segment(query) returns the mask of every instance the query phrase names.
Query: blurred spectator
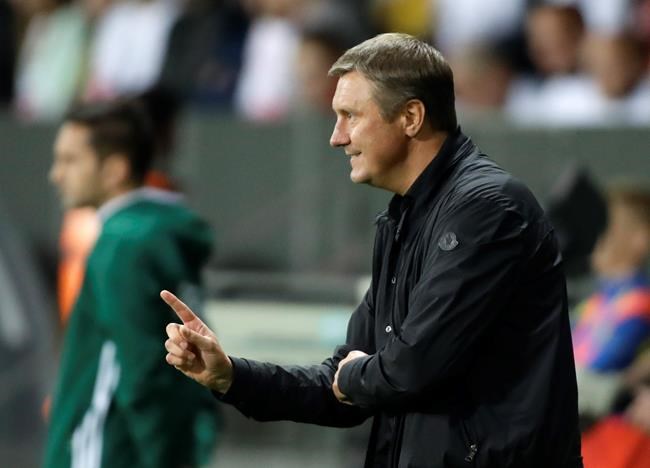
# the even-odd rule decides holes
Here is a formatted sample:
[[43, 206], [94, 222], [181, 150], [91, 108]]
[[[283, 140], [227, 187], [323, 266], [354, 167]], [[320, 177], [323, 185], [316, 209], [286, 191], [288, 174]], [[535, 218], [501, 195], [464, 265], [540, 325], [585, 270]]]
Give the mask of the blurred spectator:
[[494, 113], [506, 105], [509, 95], [516, 87], [516, 73], [508, 57], [495, 46], [483, 45], [469, 46], [452, 54], [449, 59], [454, 73], [454, 79], [459, 111], [470, 117], [485, 112]]
[[526, 28], [531, 59], [539, 74], [546, 77], [571, 74], [576, 72], [578, 68], [580, 47], [584, 31], [583, 21], [579, 10], [573, 7], [548, 4], [535, 7], [530, 11], [526, 20]]
[[159, 78], [167, 49], [170, 32], [181, 11], [181, 0], [122, 0], [111, 4], [97, 20], [94, 40], [89, 61], [89, 79], [84, 96], [89, 99], [100, 99], [133, 94], [143, 91], [153, 86]]
[[299, 36], [297, 21], [302, 9], [308, 0], [249, 0], [247, 3], [252, 20], [244, 48], [243, 64], [235, 94], [235, 105], [238, 112], [247, 119], [258, 121], [272, 121], [284, 117], [290, 109], [296, 83], [294, 69], [299, 43]]
[[525, 16], [527, 0], [430, 0], [433, 5], [431, 12], [434, 17], [434, 42], [444, 55], [449, 55], [458, 50], [468, 46], [485, 42], [493, 43], [518, 34]]
[[244, 43], [249, 22], [243, 8], [238, 0], [215, 1], [209, 0], [186, 0], [184, 10], [171, 31], [166, 55], [159, 79], [159, 86], [174, 93], [180, 99], [189, 101], [194, 107], [231, 110], [235, 87], [241, 66]]
[[536, 75], [527, 78], [508, 102], [505, 110], [512, 122], [518, 125], [540, 125], [556, 126], [581, 125], [590, 122], [597, 113], [597, 104], [593, 101], [594, 91], [587, 76], [580, 69], [580, 52], [584, 36], [584, 26], [579, 10], [572, 6], [549, 4], [542, 4], [532, 8], [529, 12], [526, 21], [526, 33], [529, 53]]
[[16, 44], [15, 40], [16, 36], [15, 19], [14, 11], [7, 2], [0, 1], [0, 108], [12, 100], [13, 92], [15, 52]]
[[308, 110], [315, 110], [329, 115], [332, 111], [332, 100], [338, 79], [328, 76], [328, 71], [337, 58], [342, 55], [344, 51], [369, 37], [369, 32], [350, 8], [343, 4], [334, 2], [320, 4], [307, 10], [300, 23], [300, 39], [296, 63], [296, 73], [298, 80], [296, 106]]
[[78, 93], [83, 76], [83, 70], [88, 34], [86, 18], [82, 9], [79, 5], [68, 0], [31, 0], [24, 2], [19, 2], [21, 11], [29, 17], [26, 32], [20, 48], [16, 72], [15, 97], [14, 106], [20, 117], [27, 120], [56, 120], [65, 112]]
[[586, 69], [590, 72], [597, 90], [594, 100], [600, 107], [598, 115], [602, 124], [624, 124], [643, 125], [650, 124], [650, 82], [646, 71], [647, 49], [641, 42], [629, 34], [607, 35], [593, 33], [588, 37], [585, 47], [585, 57]]
[[607, 413], [622, 382], [621, 374], [635, 359], [644, 341], [650, 337], [650, 283], [647, 272], [648, 260], [650, 256], [650, 190], [629, 185], [621, 185], [611, 189], [608, 195], [609, 217], [607, 230], [598, 242], [592, 256], [593, 268], [599, 278], [599, 289], [578, 308], [579, 315], [573, 334], [575, 357], [578, 379], [580, 411], [584, 414], [599, 416]]

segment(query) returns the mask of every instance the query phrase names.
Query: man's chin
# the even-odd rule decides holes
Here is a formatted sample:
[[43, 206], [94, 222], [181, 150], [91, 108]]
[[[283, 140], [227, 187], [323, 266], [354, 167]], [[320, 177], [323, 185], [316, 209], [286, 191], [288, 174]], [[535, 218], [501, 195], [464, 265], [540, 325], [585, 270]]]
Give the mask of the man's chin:
[[366, 175], [362, 174], [355, 173], [355, 171], [351, 171], [350, 175], [350, 179], [353, 183], [358, 184], [368, 184], [370, 183], [370, 179]]

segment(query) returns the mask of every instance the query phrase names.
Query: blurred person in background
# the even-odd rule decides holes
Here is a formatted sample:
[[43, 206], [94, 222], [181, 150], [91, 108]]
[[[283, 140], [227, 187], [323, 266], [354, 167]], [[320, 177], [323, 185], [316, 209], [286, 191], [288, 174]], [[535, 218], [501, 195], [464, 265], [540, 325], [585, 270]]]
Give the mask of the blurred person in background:
[[575, 374], [562, 261], [553, 230], [530, 191], [485, 156], [457, 127], [452, 70], [437, 50], [409, 35], [384, 33], [347, 50], [329, 71], [339, 79], [332, 104], [337, 120], [329, 144], [344, 149], [351, 163], [350, 179], [395, 193], [387, 210], [378, 217], [371, 286], [350, 319], [346, 343], [319, 366], [280, 366], [226, 355], [213, 332], [174, 295], [166, 290], [160, 294], [184, 322], [167, 325], [167, 362], [207, 387], [222, 401], [232, 404], [245, 415], [261, 421], [287, 420], [339, 427], [355, 426], [371, 416], [374, 420], [366, 457], [366, 467], [422, 466], [545, 467], [581, 467]]
[[575, 6], [543, 3], [530, 9], [525, 22], [527, 40], [530, 59], [534, 68], [534, 74], [528, 78], [526, 83], [522, 83], [517, 93], [509, 102], [505, 110], [512, 122], [517, 125], [538, 125], [556, 126], [579, 125], [588, 123], [594, 114], [596, 105], [592, 101], [593, 94], [589, 89], [589, 79], [581, 69], [580, 56], [585, 30], [581, 12]]
[[234, 98], [235, 109], [244, 119], [261, 122], [269, 122], [285, 118], [292, 105], [293, 93], [296, 83], [294, 70], [299, 44], [298, 19], [309, 0], [245, 0], [245, 4], [251, 20], [244, 46], [242, 67], [239, 75]]
[[508, 56], [495, 44], [483, 44], [472, 46], [468, 46], [453, 53], [449, 59], [453, 71], [459, 112], [466, 117], [476, 117], [486, 114], [493, 116], [507, 105], [509, 97], [516, 89], [517, 73]]
[[296, 75], [298, 79], [298, 90], [295, 102], [295, 107], [327, 114], [331, 113], [331, 103], [336, 87], [337, 79], [328, 75], [328, 71], [334, 62], [349, 48], [369, 37], [369, 32], [350, 8], [344, 4], [336, 2], [325, 2], [307, 9], [299, 24], [300, 38], [296, 62]]
[[526, 14], [528, 0], [429, 0], [432, 5], [430, 11], [432, 15], [434, 42], [440, 50], [448, 56], [466, 47], [487, 42], [492, 43], [520, 37], [522, 27]]
[[650, 124], [650, 78], [647, 71], [648, 48], [642, 42], [630, 34], [622, 33], [613, 35], [593, 33], [586, 38], [584, 54], [586, 69], [590, 72], [593, 82], [591, 86], [594, 92], [593, 100], [599, 107], [598, 112], [593, 119], [599, 119], [602, 125], [646, 125]]
[[170, 32], [167, 50], [158, 81], [157, 87], [165, 89], [178, 97], [180, 101], [186, 102], [196, 109], [206, 110], [232, 111], [235, 88], [241, 67], [244, 42], [249, 24], [249, 20], [240, 1], [236, 0], [215, 1], [211, 0], [185, 0], [183, 11]]
[[573, 338], [579, 389], [579, 405], [581, 414], [592, 417], [600, 417], [609, 413], [612, 403], [624, 381], [623, 372], [636, 358], [645, 342], [650, 338], [650, 282], [647, 269], [650, 256], [650, 189], [629, 185], [612, 186], [608, 193], [609, 219], [607, 229], [598, 242], [592, 255], [592, 267], [598, 278], [599, 288], [577, 308], [578, 318], [573, 330]]
[[44, 467], [194, 467], [205, 463], [212, 452], [217, 430], [217, 414], [208, 392], [188, 381], [163, 363], [164, 351], [159, 344], [171, 313], [157, 298], [159, 289], [170, 283], [183, 290], [198, 304], [201, 297], [200, 272], [211, 250], [212, 234], [208, 226], [184, 206], [178, 195], [143, 187], [144, 178], [152, 162], [155, 143], [147, 113], [134, 100], [79, 106], [67, 114], [56, 138], [50, 178], [60, 193], [65, 209], [87, 206], [98, 209], [101, 231], [88, 260], [82, 287], [66, 330], [57, 384], [54, 395], [46, 448]]
[[[57, 292], [61, 326], [65, 326], [83, 283], [86, 262], [100, 231], [100, 224], [95, 208], [86, 206], [69, 209], [65, 211], [59, 239], [60, 258], [57, 275]], [[177, 191], [179, 188], [171, 176], [170, 162], [175, 142], [177, 119], [180, 108], [180, 101], [175, 94], [163, 88], [157, 87], [132, 98], [140, 102], [147, 113], [152, 124], [155, 146], [153, 159], [144, 181], [145, 186], [170, 191]]]
[[53, 121], [58, 120], [78, 96], [83, 83], [85, 69], [86, 45], [89, 39], [89, 29], [85, 12], [78, 2], [70, 0], [12, 0], [18, 10], [27, 20], [25, 35], [21, 42], [16, 69], [14, 106], [19, 118], [30, 121]]
[[85, 87], [84, 96], [87, 100], [107, 99], [140, 93], [154, 86], [158, 81], [166, 55], [170, 34], [182, 11], [183, 5], [182, 0], [121, 0], [110, 3], [96, 21], [93, 39], [89, 54], [88, 80]]
[[530, 10], [525, 21], [530, 55], [537, 72], [543, 77], [568, 76], [577, 72], [579, 67], [579, 55], [584, 33], [584, 25], [581, 13], [576, 7], [551, 4], [542, 4]]

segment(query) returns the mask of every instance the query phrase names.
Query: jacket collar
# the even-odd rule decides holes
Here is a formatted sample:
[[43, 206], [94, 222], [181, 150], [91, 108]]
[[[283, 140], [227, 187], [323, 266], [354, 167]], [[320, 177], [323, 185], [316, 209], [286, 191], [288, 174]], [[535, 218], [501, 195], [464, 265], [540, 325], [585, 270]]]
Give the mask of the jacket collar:
[[398, 224], [395, 240], [399, 240], [403, 226], [408, 215], [409, 221], [420, 218], [428, 212], [428, 208], [431, 202], [436, 196], [449, 176], [450, 171], [457, 163], [461, 159], [474, 150], [475, 146], [467, 136], [462, 133], [459, 126], [455, 131], [448, 136], [437, 154], [417, 178], [404, 196], [398, 194], [394, 195], [389, 204], [387, 216]]
[[149, 187], [141, 187], [110, 199], [100, 206], [97, 211], [97, 215], [103, 225], [106, 221], [111, 217], [118, 212], [142, 200], [155, 200], [161, 202], [172, 203], [180, 203], [183, 199], [183, 195], [176, 192]]

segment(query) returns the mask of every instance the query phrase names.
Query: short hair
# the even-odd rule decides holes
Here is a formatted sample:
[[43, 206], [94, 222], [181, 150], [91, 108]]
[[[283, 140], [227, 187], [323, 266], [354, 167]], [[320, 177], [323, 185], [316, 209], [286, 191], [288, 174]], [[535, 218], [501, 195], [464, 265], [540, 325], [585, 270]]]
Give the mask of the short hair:
[[64, 123], [75, 123], [88, 127], [90, 131], [89, 144], [101, 160], [113, 154], [119, 153], [125, 155], [130, 163], [131, 171], [131, 179], [138, 184], [142, 183], [151, 166], [155, 149], [155, 143], [151, 120], [143, 105], [135, 99], [122, 99], [113, 101], [78, 104], [66, 113], [63, 119]]
[[610, 184], [607, 188], [607, 198], [610, 204], [617, 204], [623, 206], [640, 222], [650, 229], [650, 185], [643, 181], [627, 181], [617, 181]]
[[451, 132], [457, 128], [453, 74], [451, 68], [440, 52], [430, 45], [408, 34], [396, 33], [384, 33], [367, 40], [346, 51], [332, 66], [329, 71], [330, 76], [340, 77], [351, 71], [358, 71], [374, 85], [373, 97], [378, 105], [385, 120], [392, 121], [405, 103], [412, 99], [419, 99], [424, 105], [427, 119], [433, 129]]

